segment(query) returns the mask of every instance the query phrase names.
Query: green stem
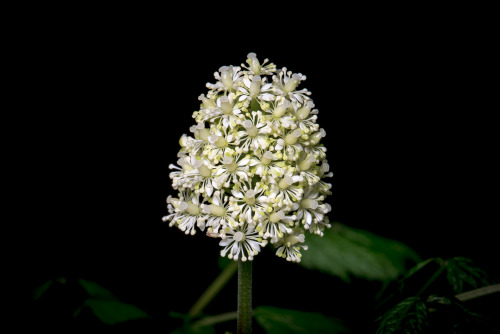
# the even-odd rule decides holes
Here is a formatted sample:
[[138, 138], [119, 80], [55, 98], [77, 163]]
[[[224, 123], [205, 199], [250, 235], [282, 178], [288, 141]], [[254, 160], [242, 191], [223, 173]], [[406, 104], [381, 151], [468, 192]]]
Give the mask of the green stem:
[[230, 261], [232, 262], [228, 265], [224, 269], [195, 303], [189, 311], [188, 314], [190, 317], [194, 317], [200, 314], [206, 306], [217, 294], [233, 276], [239, 266], [234, 261]]
[[220, 314], [203, 318], [193, 323], [192, 327], [210, 326], [223, 322], [229, 321], [237, 319], [237, 312], [229, 312], [221, 314]]
[[438, 269], [433, 275], [419, 291], [416, 295], [418, 297], [437, 279], [444, 271], [446, 269], [444, 264], [441, 264], [441, 265]]
[[240, 259], [238, 262], [238, 298], [237, 321], [237, 334], [248, 334], [252, 332], [252, 261], [246, 261], [244, 262]]

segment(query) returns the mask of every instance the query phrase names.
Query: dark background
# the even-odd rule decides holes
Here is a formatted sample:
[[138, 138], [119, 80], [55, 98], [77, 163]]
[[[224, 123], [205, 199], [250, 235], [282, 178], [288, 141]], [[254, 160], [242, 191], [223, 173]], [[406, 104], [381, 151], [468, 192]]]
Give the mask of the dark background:
[[[24, 130], [23, 149], [18, 152], [23, 183], [18, 194], [23, 207], [19, 213], [22, 237], [18, 248], [28, 255], [21, 261], [28, 274], [22, 276], [27, 306], [32, 288], [55, 277], [83, 278], [103, 284], [125, 302], [136, 304], [154, 317], [159, 328], [171, 328], [168, 311], [186, 312], [217, 274], [218, 242], [200, 234], [190, 238], [161, 222], [166, 212], [165, 198], [175, 194], [170, 185], [168, 164], [177, 162], [178, 140], [194, 122], [192, 112], [199, 109], [198, 95], [206, 93], [205, 82], [214, 82], [213, 73], [222, 65], [241, 65], [249, 52], [256, 52], [260, 60], [268, 58], [278, 66], [307, 75], [305, 83], [320, 113], [318, 122], [328, 135], [323, 140], [332, 172], [333, 194], [327, 201], [334, 207], [329, 219], [404, 242], [417, 251], [422, 258], [464, 256], [472, 258], [485, 270], [498, 275], [495, 226], [498, 221], [494, 205], [497, 191], [493, 163], [497, 150], [493, 140], [496, 129], [490, 116], [495, 109], [489, 104], [494, 93], [489, 74], [493, 63], [490, 46], [480, 32], [467, 26], [429, 26], [424, 23], [389, 25], [328, 24], [302, 34], [244, 35], [241, 40], [197, 30], [191, 36], [179, 36], [175, 31], [147, 25], [95, 27], [90, 21], [77, 27], [46, 22], [43, 29], [29, 29], [19, 55], [19, 79], [26, 92], [18, 101], [18, 110]], [[331, 313], [353, 311], [372, 289], [348, 288], [341, 282], [324, 288], [332, 306], [325, 311], [316, 302], [319, 286], [331, 281], [322, 276], [281, 260], [267, 250], [255, 258], [255, 305], [271, 305]], [[212, 314], [234, 310], [236, 287], [234, 279], [207, 312]], [[293, 291], [300, 281], [305, 291]]]

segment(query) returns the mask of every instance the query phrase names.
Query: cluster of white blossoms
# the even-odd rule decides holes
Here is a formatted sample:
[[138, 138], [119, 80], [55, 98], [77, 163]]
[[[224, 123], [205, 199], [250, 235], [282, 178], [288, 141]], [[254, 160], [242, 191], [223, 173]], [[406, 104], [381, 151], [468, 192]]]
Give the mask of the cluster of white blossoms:
[[320, 142], [326, 133], [316, 122], [318, 113], [307, 89], [298, 87], [307, 77], [299, 73], [293, 74], [285, 68], [279, 70], [266, 59], [261, 64], [254, 53], [249, 53], [245, 64], [238, 66], [223, 66], [215, 74], [216, 84], [207, 83], [208, 93], [200, 96], [200, 110], [192, 113], [197, 124], [190, 128], [192, 135], [181, 136], [177, 165], [170, 164], [172, 187], [178, 191], [178, 198], [169, 196], [167, 200], [169, 214], [162, 219], [188, 234], [194, 235], [198, 229], [215, 238], [220, 238], [221, 255], [234, 260], [251, 260], [269, 243], [277, 248], [276, 255], [298, 263], [301, 258], [301, 249], [308, 249], [304, 243], [306, 231], [322, 236], [324, 229], [331, 227], [327, 215], [332, 207], [323, 201], [330, 193], [331, 184], [324, 182], [324, 178], [332, 176], [326, 158], [326, 148]]

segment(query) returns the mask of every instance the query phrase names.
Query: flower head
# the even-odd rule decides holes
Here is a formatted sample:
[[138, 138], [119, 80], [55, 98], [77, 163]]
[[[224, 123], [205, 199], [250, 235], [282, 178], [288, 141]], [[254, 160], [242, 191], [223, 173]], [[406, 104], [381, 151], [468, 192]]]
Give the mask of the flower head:
[[331, 192], [331, 185], [324, 180], [332, 176], [326, 158], [326, 149], [320, 140], [327, 134], [316, 122], [319, 113], [310, 97], [311, 92], [301, 86], [307, 77], [300, 73], [293, 73], [285, 68], [279, 69], [266, 58], [262, 63], [254, 53], [249, 53], [245, 64], [238, 66], [222, 66], [214, 75], [216, 83], [207, 83], [208, 92], [199, 96], [200, 109], [192, 114], [197, 124], [190, 128], [192, 135], [183, 135], [179, 141], [180, 147], [177, 164], [170, 164], [172, 187], [180, 193], [177, 197], [168, 196], [167, 201], [169, 214], [162, 219], [187, 234], [195, 234], [197, 230], [205, 231], [209, 237], [220, 238], [221, 254], [235, 260], [252, 260], [268, 243], [277, 248], [276, 255], [292, 262], [300, 262], [302, 250], [307, 250], [306, 233], [322, 235], [325, 228], [331, 227], [327, 216], [332, 207], [324, 201]]

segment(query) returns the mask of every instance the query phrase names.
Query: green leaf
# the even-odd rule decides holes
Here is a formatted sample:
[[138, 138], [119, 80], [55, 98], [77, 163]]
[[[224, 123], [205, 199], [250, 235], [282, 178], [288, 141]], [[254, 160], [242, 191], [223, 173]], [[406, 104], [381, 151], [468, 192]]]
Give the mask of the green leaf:
[[377, 319], [380, 323], [376, 334], [407, 333], [415, 334], [422, 333], [425, 328], [428, 327], [427, 313], [427, 307], [424, 301], [417, 297], [409, 297], [404, 300], [388, 311], [381, 317]]
[[411, 277], [420, 272], [429, 265], [433, 263], [438, 263], [442, 262], [442, 258], [429, 258], [428, 260], [422, 261], [418, 263], [413, 267], [409, 269], [402, 279], [403, 280], [405, 280]]
[[260, 306], [254, 309], [254, 316], [258, 324], [265, 329], [268, 334], [296, 334], [327, 333], [335, 334], [336, 333], [348, 333], [347, 329], [342, 325], [338, 319], [328, 317], [319, 313], [299, 311], [267, 306]]
[[462, 293], [464, 290], [464, 283], [469, 285], [473, 288], [477, 288], [494, 283], [483, 270], [475, 266], [472, 260], [464, 257], [454, 257], [443, 262], [443, 264], [446, 268], [447, 278], [455, 293]]
[[307, 236], [305, 243], [310, 247], [303, 254], [301, 265], [310, 269], [316, 269], [339, 277], [346, 281], [350, 281], [350, 276], [371, 280], [379, 280], [383, 281], [392, 280], [406, 272], [407, 262], [419, 262], [419, 257], [411, 248], [400, 242], [379, 236], [364, 230], [352, 228], [336, 223], [331, 229], [326, 230], [323, 237], [313, 235]]
[[53, 280], [48, 280], [35, 289], [33, 293], [33, 300], [37, 300], [41, 298], [43, 294], [47, 291], [52, 284], [53, 282]]
[[150, 316], [144, 311], [133, 305], [112, 300], [107, 300], [87, 299], [81, 308], [74, 313], [76, 317], [80, 312], [83, 307], [90, 307], [98, 319], [104, 323], [112, 325], [118, 323], [127, 321], [132, 320], [144, 318], [150, 318]]
[[80, 285], [84, 288], [91, 298], [96, 299], [109, 300], [116, 301], [118, 300], [109, 290], [94, 282], [85, 280], [83, 279], [79, 279], [78, 281]]

